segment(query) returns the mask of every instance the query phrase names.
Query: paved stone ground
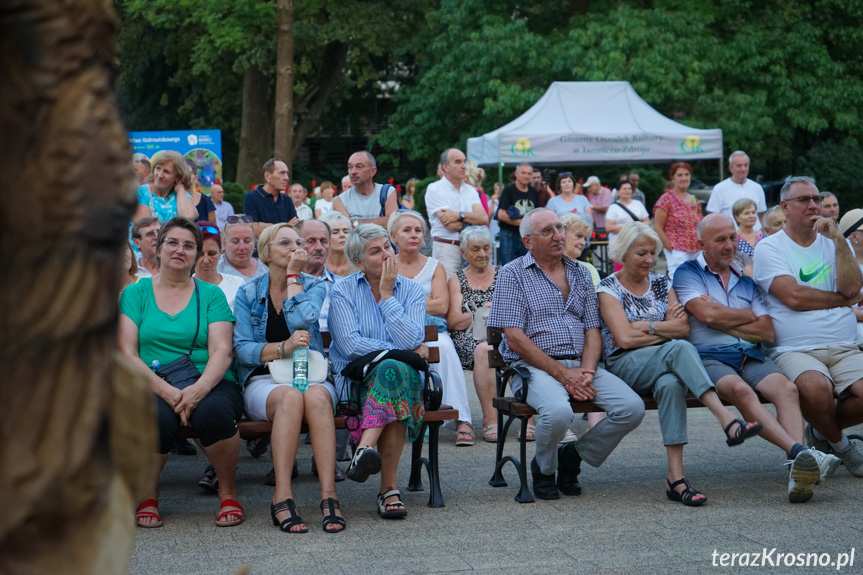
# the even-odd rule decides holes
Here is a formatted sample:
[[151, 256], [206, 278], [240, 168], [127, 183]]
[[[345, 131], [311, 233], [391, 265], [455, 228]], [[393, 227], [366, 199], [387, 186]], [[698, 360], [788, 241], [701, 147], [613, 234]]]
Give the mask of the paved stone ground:
[[[687, 474], [694, 486], [708, 495], [707, 505], [690, 509], [664, 496], [665, 460], [656, 412], [649, 412], [641, 426], [628, 436], [600, 469], [585, 466], [581, 479], [584, 495], [527, 504], [516, 504], [517, 474], [512, 466], [506, 466], [507, 488], [492, 488], [487, 484], [493, 470], [494, 446], [479, 440], [474, 447], [455, 448], [453, 430], [443, 430], [440, 454], [444, 508], [427, 508], [428, 492], [407, 492], [409, 445], [404, 453], [398, 475], [409, 514], [405, 520], [385, 521], [377, 517], [375, 502], [378, 485], [373, 478], [363, 485], [347, 481], [337, 485], [348, 527], [341, 535], [321, 532], [318, 483], [310, 471], [310, 446], [300, 445], [300, 477], [294, 482], [296, 502], [311, 531], [306, 534], [288, 535], [273, 527], [268, 513], [273, 491], [261, 482], [272, 464], [268, 455], [255, 461], [242, 449], [238, 479], [240, 498], [247, 512], [244, 525], [219, 529], [213, 524], [219, 501], [196, 486], [206, 459], [172, 455], [161, 480], [161, 509], [165, 524], [161, 529], [139, 529], [130, 569], [132, 574], [229, 574], [246, 564], [254, 575], [297, 573], [470, 573], [474, 574], [595, 573], [794, 573], [828, 572], [837, 568], [785, 567], [758, 569], [713, 566], [713, 553], [753, 553], [776, 548], [776, 553], [849, 553], [855, 548], [855, 563], [842, 572], [863, 572], [863, 520], [860, 503], [863, 481], [840, 467], [835, 476], [819, 487], [810, 503], [793, 505], [786, 500], [787, 474], [781, 450], [757, 437], [736, 448], [726, 448], [721, 430], [705, 408], [688, 410], [690, 439], [685, 459]], [[473, 396], [473, 418], [478, 431], [482, 415]], [[573, 428], [580, 436], [587, 423], [577, 418]], [[863, 426], [851, 430], [863, 434]]]

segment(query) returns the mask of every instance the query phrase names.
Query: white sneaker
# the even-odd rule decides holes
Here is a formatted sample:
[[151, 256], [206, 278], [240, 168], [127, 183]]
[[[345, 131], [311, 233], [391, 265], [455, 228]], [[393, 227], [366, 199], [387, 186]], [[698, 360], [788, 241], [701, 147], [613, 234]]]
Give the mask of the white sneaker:
[[830, 442], [825, 439], [818, 439], [813, 432], [815, 431], [811, 423], [807, 423], [804, 433], [806, 437], [806, 447], [816, 449], [822, 453], [834, 453], [833, 448], [830, 447]]
[[858, 477], [863, 477], [863, 456], [852, 443], [848, 448], [841, 452], [837, 453], [845, 467], [854, 475]]
[[577, 441], [578, 438], [572, 430], [568, 429], [565, 435], [559, 442], [559, 444], [562, 445], [573, 442]]
[[812, 488], [819, 480], [821, 476], [821, 472], [818, 468], [818, 462], [808, 449], [803, 449], [794, 460], [787, 463], [792, 467], [788, 472], [788, 500], [792, 503], [804, 503], [810, 500], [814, 493]]
[[824, 453], [811, 447], [810, 451], [815, 458], [820, 470], [820, 476], [816, 484], [820, 484], [825, 480], [833, 475], [840, 464], [842, 460], [838, 457], [832, 454]]

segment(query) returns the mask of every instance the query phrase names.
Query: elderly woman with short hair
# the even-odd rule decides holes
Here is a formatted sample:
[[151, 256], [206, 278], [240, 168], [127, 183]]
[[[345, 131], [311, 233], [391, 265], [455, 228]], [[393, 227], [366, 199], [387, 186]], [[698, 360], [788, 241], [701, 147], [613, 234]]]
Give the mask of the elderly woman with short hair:
[[482, 435], [486, 442], [496, 442], [498, 437], [497, 416], [491, 402], [495, 394], [495, 374], [488, 362], [488, 351], [492, 349], [484, 335], [477, 340], [473, 330], [474, 313], [484, 307], [490, 307], [499, 268], [490, 264], [493, 248], [492, 238], [488, 228], [481, 226], [469, 226], [462, 230], [460, 237], [461, 256], [467, 261], [467, 267], [448, 278], [449, 305], [446, 317], [449, 331], [463, 369], [472, 370], [474, 384], [483, 414]]
[[401, 211], [393, 213], [388, 222], [388, 229], [392, 242], [398, 250], [397, 258], [400, 275], [412, 279], [422, 287], [426, 296], [426, 324], [439, 326], [438, 341], [429, 345], [440, 349], [440, 362], [432, 366], [432, 370], [440, 374], [443, 387], [443, 402], [459, 411], [456, 432], [455, 446], [472, 446], [475, 442], [466, 382], [454, 344], [446, 329], [445, 317], [449, 306], [449, 295], [445, 268], [438, 260], [419, 253], [427, 232], [425, 222], [419, 213], [411, 211]]
[[336, 397], [335, 389], [329, 381], [310, 383], [305, 391], [297, 390], [292, 383], [275, 382], [266, 363], [279, 359], [290, 357], [295, 350], [304, 346], [323, 353], [323, 345], [317, 321], [327, 291], [323, 282], [302, 272], [308, 256], [296, 231], [285, 222], [265, 228], [259, 237], [259, 254], [269, 266], [269, 272], [245, 284], [238, 292], [235, 305], [237, 319], [234, 333], [233, 346], [237, 359], [239, 380], [245, 385], [244, 402], [246, 412], [251, 420], [273, 422], [271, 440], [276, 486], [271, 507], [271, 519], [283, 532], [304, 533], [309, 530], [298, 513], [293, 498], [291, 479], [303, 419], [308, 423], [321, 489], [320, 509], [324, 515], [323, 530], [328, 533], [340, 532], [345, 528], [335, 488], [335, 430], [333, 419]]
[[262, 276], [267, 273], [267, 266], [258, 259], [253, 256], [256, 246], [256, 239], [252, 219], [244, 214], [237, 214], [228, 217], [222, 234], [223, 238], [224, 253], [218, 262], [217, 269], [219, 273], [232, 275], [240, 277], [249, 282]]
[[565, 254], [571, 258], [578, 261], [578, 264], [583, 266], [589, 271], [594, 287], [598, 286], [601, 279], [597, 269], [589, 262], [578, 260], [586, 246], [588, 241], [592, 234], [592, 225], [587, 219], [575, 213], [566, 213], [560, 216], [560, 222], [566, 227], [565, 244]]
[[706, 496], [693, 488], [685, 477], [683, 466], [683, 449], [688, 440], [686, 429], [686, 394], [688, 388], [707, 407], [722, 426], [729, 446], [737, 445], [758, 433], [762, 426], [759, 422], [749, 423], [735, 417], [721, 402], [695, 348], [685, 339], [689, 334], [688, 318], [666, 276], [650, 272], [663, 243], [658, 234], [649, 226], [641, 222], [631, 222], [622, 227], [616, 240], [611, 246], [610, 257], [624, 265], [622, 269], [602, 280], [598, 289], [601, 315], [604, 323], [602, 333], [607, 370], [624, 381], [640, 394], [650, 394], [657, 400], [660, 425], [668, 459], [666, 496], [687, 506], [699, 506], [706, 502]]
[[344, 251], [360, 271], [337, 282], [332, 288], [329, 327], [333, 337], [330, 353], [336, 375], [336, 384], [340, 397], [350, 397], [359, 411], [349, 414], [347, 423], [357, 448], [347, 473], [348, 478], [360, 482], [366, 481], [370, 475], [380, 473], [381, 480], [377, 503], [379, 515], [384, 518], [404, 517], [407, 513], [397, 488], [396, 476], [399, 459], [405, 445], [405, 430], [411, 443], [420, 435], [424, 413], [422, 397], [423, 382], [419, 373], [407, 364], [393, 359], [385, 359], [376, 364], [360, 382], [350, 380], [341, 373], [351, 362], [370, 353], [386, 350], [409, 350], [427, 359], [429, 349], [423, 344], [426, 297], [421, 287], [415, 282], [399, 275], [399, 267], [387, 231], [375, 224], [361, 224], [348, 238]]
[[193, 220], [197, 219], [198, 212], [192, 202], [192, 196], [188, 191], [191, 187], [191, 176], [185, 158], [176, 151], [163, 151], [157, 154], [152, 161], [147, 183], [140, 186], [137, 195], [138, 206], [132, 219], [133, 222], [147, 216], [158, 217], [163, 223], [176, 216], [180, 216]]

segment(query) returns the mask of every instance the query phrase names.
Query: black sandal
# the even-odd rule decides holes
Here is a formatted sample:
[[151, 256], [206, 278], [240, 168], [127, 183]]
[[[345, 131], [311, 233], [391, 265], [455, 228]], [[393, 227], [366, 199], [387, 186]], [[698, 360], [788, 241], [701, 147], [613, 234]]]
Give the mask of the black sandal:
[[[320, 501], [320, 508], [323, 514], [326, 505], [328, 509], [328, 513], [323, 516], [323, 531], [329, 533], [338, 533], [342, 531], [347, 527], [344, 518], [336, 515], [335, 510], [340, 510], [340, 501], [333, 498], [327, 498]], [[342, 528], [330, 530], [327, 528], [332, 525], [339, 526]]]
[[[742, 444], [745, 440], [758, 434], [762, 429], [763, 425], [759, 422], [753, 422], [749, 423], [737, 417], [725, 427], [724, 431], [727, 437], [726, 442], [728, 446], [734, 446]], [[735, 424], [739, 425], [734, 435], [729, 434], [731, 429]]]
[[[308, 528], [297, 513], [295, 504], [292, 499], [288, 499], [276, 504], [271, 504], [271, 514], [274, 526], [277, 526], [284, 532], [295, 534], [308, 532]], [[275, 514], [289, 510], [290, 516], [279, 522]], [[304, 529], [298, 530], [291, 530], [298, 525], [302, 525]]]
[[[668, 487], [666, 490], [667, 497], [671, 500], [681, 502], [686, 506], [691, 506], [695, 507], [700, 506], [706, 502], [707, 498], [704, 494], [691, 487], [687, 479], [685, 477], [673, 483], [667, 480]], [[675, 492], [675, 487], [682, 484], [687, 487], [681, 493]]]

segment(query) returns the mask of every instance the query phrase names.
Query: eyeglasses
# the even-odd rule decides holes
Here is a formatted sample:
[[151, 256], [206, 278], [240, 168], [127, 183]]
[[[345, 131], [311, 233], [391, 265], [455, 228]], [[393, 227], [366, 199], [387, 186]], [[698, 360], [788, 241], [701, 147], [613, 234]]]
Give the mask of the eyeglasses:
[[226, 221], [227, 223], [234, 224], [239, 222], [248, 223], [252, 223], [252, 219], [248, 216], [243, 214], [236, 215], [227, 216]]
[[819, 195], [813, 196], [799, 196], [791, 198], [787, 198], [785, 202], [795, 201], [803, 205], [808, 205], [810, 201], [812, 201], [819, 205], [824, 201], [823, 197]]
[[219, 234], [219, 230], [215, 227], [211, 225], [202, 224], [198, 224], [199, 229], [203, 232], [208, 232], [206, 233], [217, 235]]
[[561, 223], [555, 224], [557, 225], [547, 227], [539, 232], [530, 234], [526, 234], [524, 237], [534, 236], [539, 235], [547, 239], [553, 237], [555, 230], [561, 235], [565, 235], [567, 230], [567, 226]]
[[277, 245], [283, 248], [294, 246], [298, 248], [302, 248], [303, 244], [302, 240], [292, 240], [284, 239], [277, 242], [273, 242], [273, 245]]
[[197, 244], [192, 242], [181, 242], [173, 238], [169, 238], [164, 242], [168, 249], [172, 251], [176, 251], [181, 250], [187, 252], [195, 251], [197, 247]]

